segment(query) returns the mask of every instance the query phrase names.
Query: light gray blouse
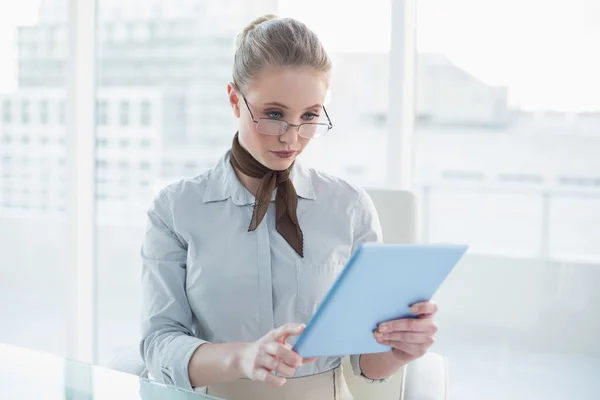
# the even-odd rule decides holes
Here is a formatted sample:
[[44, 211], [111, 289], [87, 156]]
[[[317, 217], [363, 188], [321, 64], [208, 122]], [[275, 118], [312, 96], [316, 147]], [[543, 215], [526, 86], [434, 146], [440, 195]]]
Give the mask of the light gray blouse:
[[[297, 214], [304, 237], [304, 258], [300, 257], [276, 230], [274, 194], [265, 218], [254, 232], [248, 232], [253, 209], [254, 196], [237, 180], [227, 152], [214, 168], [199, 176], [183, 179], [164, 188], [157, 196], [148, 212], [148, 223], [141, 252], [143, 263], [142, 275], [143, 293], [142, 338], [140, 349], [150, 375], [159, 381], [191, 389], [188, 373], [189, 361], [196, 348], [204, 343], [243, 342], [255, 341], [274, 328], [289, 322], [306, 323], [357, 245], [362, 242], [382, 241], [381, 228], [373, 202], [364, 190], [335, 177], [295, 164], [290, 175], [299, 197]], [[340, 365], [340, 358], [328, 357], [298, 368], [296, 376], [305, 376], [329, 370]], [[357, 354], [351, 360], [355, 374], [362, 376]]]

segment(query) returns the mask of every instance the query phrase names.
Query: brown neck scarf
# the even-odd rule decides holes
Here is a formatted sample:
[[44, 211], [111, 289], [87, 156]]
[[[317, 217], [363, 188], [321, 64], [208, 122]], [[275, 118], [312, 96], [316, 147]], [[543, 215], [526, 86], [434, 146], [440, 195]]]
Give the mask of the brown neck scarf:
[[256, 178], [261, 180], [256, 193], [252, 218], [248, 230], [249, 232], [253, 231], [259, 226], [267, 211], [273, 191], [277, 188], [276, 199], [276, 229], [298, 254], [303, 258], [303, 234], [299, 225], [296, 213], [298, 201], [298, 197], [290, 177], [290, 171], [292, 167], [282, 171], [272, 170], [262, 164], [240, 145], [237, 133], [233, 140], [230, 156], [230, 160], [233, 167], [240, 172], [252, 178]]

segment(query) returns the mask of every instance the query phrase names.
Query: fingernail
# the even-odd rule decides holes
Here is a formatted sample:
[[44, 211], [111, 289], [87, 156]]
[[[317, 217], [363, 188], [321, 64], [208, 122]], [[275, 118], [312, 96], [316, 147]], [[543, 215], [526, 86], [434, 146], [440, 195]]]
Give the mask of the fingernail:
[[381, 332], [376, 331], [374, 334], [375, 337], [378, 338], [383, 336]]
[[410, 309], [412, 313], [418, 313], [418, 312], [420, 308], [418, 305], [413, 305]]
[[280, 385], [281, 386], [283, 386], [287, 381], [288, 380], [284, 378], [281, 382]]
[[388, 330], [388, 326], [386, 325], [380, 325], [378, 330], [380, 331], [378, 332], [384, 332]]
[[378, 338], [375, 340], [379, 343], [382, 343], [383, 342], [383, 338]]

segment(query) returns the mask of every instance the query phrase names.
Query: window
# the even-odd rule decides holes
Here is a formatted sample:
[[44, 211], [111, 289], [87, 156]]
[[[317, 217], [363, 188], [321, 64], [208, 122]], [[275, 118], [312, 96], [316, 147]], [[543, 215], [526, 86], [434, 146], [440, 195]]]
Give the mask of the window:
[[24, 124], [29, 124], [30, 120], [30, 104], [28, 100], [22, 100], [21, 103], [21, 122]]
[[511, 174], [505, 173], [499, 175], [498, 179], [503, 182], [512, 183], [535, 184], [540, 184], [544, 182], [544, 178], [540, 175], [528, 174]]
[[7, 124], [11, 123], [12, 119], [12, 103], [8, 100], [3, 100], [2, 105], [2, 119], [5, 124]]
[[48, 101], [44, 100], [43, 100], [39, 102], [39, 120], [41, 124], [47, 124], [48, 122]]
[[197, 164], [194, 162], [187, 162], [184, 164], [184, 168], [189, 171], [190, 170], [195, 170], [197, 168]]
[[97, 111], [96, 115], [97, 119], [97, 124], [101, 126], [109, 124], [108, 123], [108, 104], [106, 100], [99, 100], [97, 103]]
[[[62, 76], [55, 64], [65, 65], [67, 59], [55, 52], [51, 59], [44, 51], [40, 52], [34, 44], [38, 43], [41, 50], [45, 47], [45, 26], [61, 24], [68, 31], [66, 8], [46, 6], [46, 0], [21, 3], [0, 0], [0, 24], [1, 28], [0, 61], [0, 172], [0, 251], [2, 258], [0, 265], [0, 314], [3, 320], [11, 323], [0, 322], [0, 342], [49, 353], [66, 356], [65, 333], [68, 329], [68, 294], [75, 283], [69, 272], [67, 233], [69, 224], [66, 215], [57, 215], [49, 209], [43, 211], [44, 200], [40, 199], [40, 191], [45, 174], [51, 171], [46, 180], [49, 188], [59, 184], [59, 179], [68, 172], [64, 170], [56, 171], [51, 164], [46, 168], [38, 161], [45, 157], [52, 159], [56, 150], [47, 138], [65, 134], [65, 127], [55, 126], [39, 129], [35, 125], [59, 122], [59, 108], [54, 106], [55, 98], [66, 99], [66, 88], [75, 74]], [[67, 47], [68, 37], [55, 37], [56, 45]], [[66, 206], [64, 199], [55, 199], [54, 205]], [[13, 392], [3, 381], [1, 392]], [[33, 325], [43, 329], [31, 329]], [[23, 34], [29, 38], [23, 41]]]
[[65, 103], [64, 101], [60, 101], [59, 104], [59, 116], [58, 121], [59, 119], [59, 124], [64, 125], [66, 121], [66, 110]]
[[151, 119], [151, 107], [150, 102], [146, 101], [143, 101], [140, 106], [140, 123], [142, 126], [146, 126], [150, 125]]
[[[449, 381], [449, 397], [470, 400], [482, 398], [481, 387], [498, 399], [524, 400], [532, 397], [559, 400], [575, 387], [587, 396], [600, 396], [600, 387], [581, 377], [591, 371], [600, 376], [600, 353], [591, 351], [600, 335], [600, 324], [587, 322], [582, 313], [569, 310], [593, 310], [599, 299], [594, 295], [600, 276], [600, 195], [594, 183], [600, 178], [600, 136], [600, 120], [585, 114], [600, 110], [599, 58], [578, 44], [589, 43], [599, 35], [594, 21], [600, 20], [600, 10], [593, 2], [577, 1], [561, 5], [535, 0], [508, 1], [494, 0], [430, 0], [415, 2], [418, 16], [415, 109], [415, 190], [419, 212], [421, 243], [469, 243], [470, 249], [435, 298], [445, 311], [438, 321], [441, 328], [437, 338], [436, 351], [447, 356], [456, 369]], [[526, 297], [531, 305], [525, 318], [517, 317], [511, 312]], [[573, 365], [567, 383], [560, 366]], [[560, 315], [560, 323], [548, 325], [553, 315]], [[581, 324], [589, 329], [575, 332], [571, 327]], [[516, 387], [527, 381], [527, 394]]]
[[97, 160], [96, 163], [96, 167], [99, 168], [103, 169], [108, 167], [108, 161], [104, 160]]
[[483, 173], [476, 171], [467, 171], [447, 170], [443, 170], [442, 173], [442, 179], [448, 180], [463, 181], [483, 181], [484, 177]]
[[560, 185], [571, 186], [577, 186], [581, 187], [592, 186], [596, 185], [600, 178], [583, 177], [571, 176], [561, 176], [557, 179]]
[[143, 170], [149, 170], [151, 166], [152, 165], [148, 162], [145, 161], [140, 163], [140, 168]]
[[120, 125], [125, 126], [129, 125], [130, 116], [129, 113], [130, 112], [129, 108], [129, 102], [125, 101], [121, 101], [119, 104], [119, 121]]

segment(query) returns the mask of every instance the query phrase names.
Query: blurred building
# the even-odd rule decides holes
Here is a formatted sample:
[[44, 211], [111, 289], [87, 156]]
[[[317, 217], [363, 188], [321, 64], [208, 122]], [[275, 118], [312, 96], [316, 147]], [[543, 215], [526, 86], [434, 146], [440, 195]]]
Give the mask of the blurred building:
[[[447, 57], [441, 54], [422, 53], [418, 55], [416, 69], [416, 117], [418, 126], [431, 125], [441, 127], [458, 126], [463, 128], [476, 127], [502, 128], [507, 126], [511, 120], [508, 104], [508, 89], [504, 87], [497, 87], [486, 84], [450, 62]], [[361, 53], [359, 54], [335, 54], [333, 60], [335, 72], [332, 85], [332, 103], [331, 108], [341, 112], [349, 107], [359, 110], [341, 123], [358, 124], [373, 126], [385, 124], [389, 106], [389, 55], [379, 53]]]
[[[230, 81], [236, 31], [260, 14], [276, 12], [277, 0], [257, 0], [242, 2], [228, 0], [213, 2], [205, 0], [144, 1], [140, 0], [101, 0], [99, 4], [98, 41], [97, 146], [97, 169], [96, 184], [99, 218], [118, 221], [146, 207], [159, 182], [166, 182], [182, 175], [193, 174], [211, 165], [219, 153], [229, 145], [236, 124], [226, 97], [226, 84]], [[67, 67], [68, 45], [66, 18], [67, 0], [40, 0], [39, 24], [18, 28], [18, 92], [1, 98], [0, 143], [0, 208], [11, 212], [62, 211], [65, 206], [66, 159], [65, 97], [68, 75]]]
[[[130, 0], [126, 1], [99, 1], [100, 16], [98, 25], [98, 87], [145, 87], [158, 88], [163, 98], [162, 132], [166, 143], [202, 144], [203, 139], [215, 141], [226, 131], [233, 129], [225, 94], [226, 84], [231, 78], [235, 33], [231, 27], [243, 27], [255, 15], [256, 9], [268, 9], [277, 1], [267, 0], [232, 4], [232, 1], [180, 0], [168, 2]], [[34, 26], [18, 28], [18, 84], [20, 88], [33, 87], [66, 87], [67, 31], [64, 6], [67, 0], [44, 0], [41, 5], [40, 23]], [[228, 24], [218, 23], [227, 18]]]
[[65, 108], [63, 91], [52, 88], [38, 88], [34, 90], [21, 90], [12, 96], [0, 96], [0, 104], [2, 108], [2, 115], [0, 119], [0, 209], [52, 211], [56, 212], [64, 210], [65, 198], [66, 168]]
[[[34, 214], [40, 211], [51, 213], [63, 212], [67, 201], [66, 192], [67, 166], [66, 151], [67, 147], [64, 90], [57, 88], [22, 88], [14, 95], [0, 97], [2, 112], [0, 120], [0, 210], [23, 214], [29, 212]], [[161, 130], [162, 100], [159, 90], [149, 88], [99, 88], [98, 95], [96, 143], [97, 147], [96, 170], [96, 185], [99, 215], [116, 221], [147, 205], [156, 189], [153, 185], [159, 177], [161, 156], [163, 147]]]

